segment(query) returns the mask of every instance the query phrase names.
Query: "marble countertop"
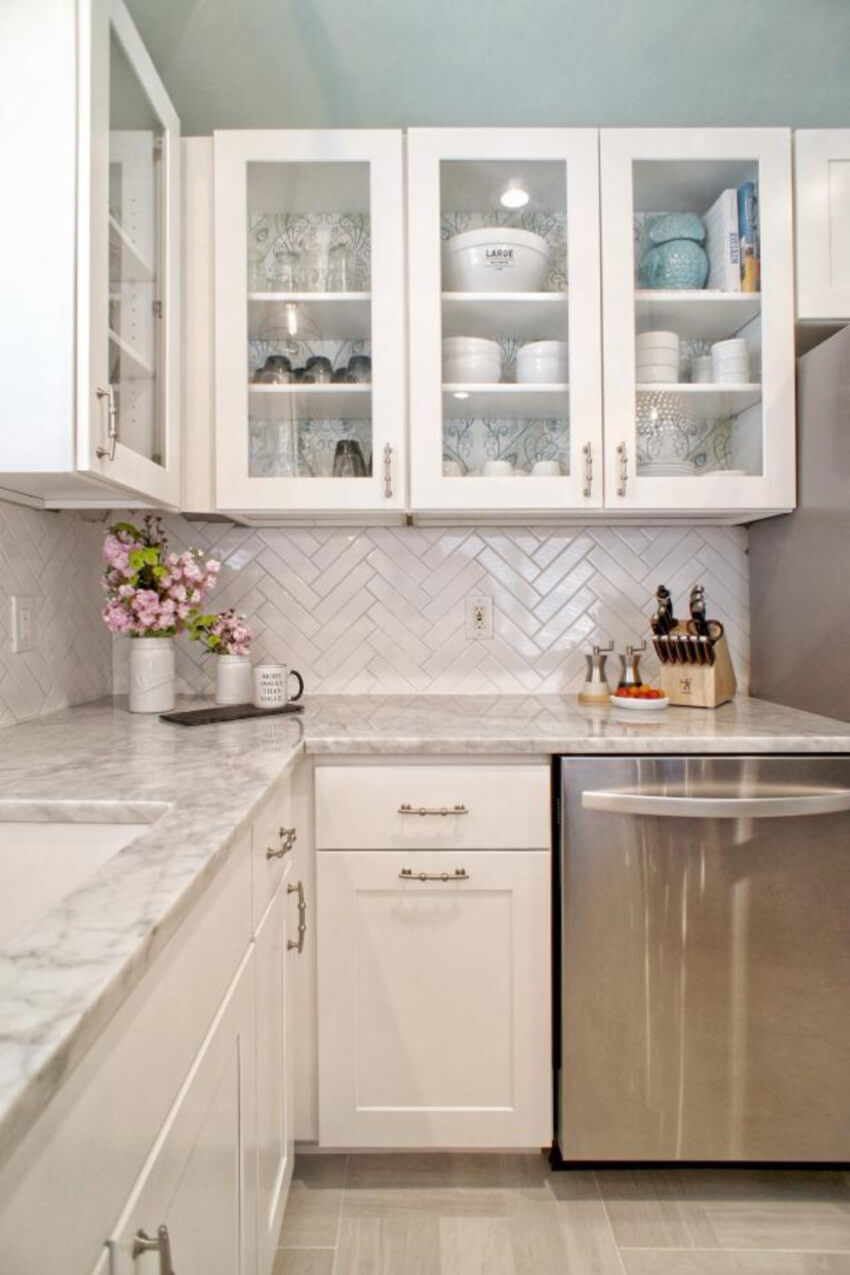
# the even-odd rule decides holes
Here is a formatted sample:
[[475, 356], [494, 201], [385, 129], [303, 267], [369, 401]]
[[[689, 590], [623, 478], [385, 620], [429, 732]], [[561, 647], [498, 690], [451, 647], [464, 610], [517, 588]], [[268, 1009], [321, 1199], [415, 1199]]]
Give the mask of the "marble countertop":
[[714, 712], [675, 708], [638, 718], [616, 710], [582, 708], [573, 696], [317, 696], [309, 699], [304, 714], [188, 729], [129, 714], [119, 701], [86, 705], [0, 732], [0, 819], [136, 820], [160, 814], [147, 829], [44, 916], [0, 949], [0, 1157], [7, 1154], [80, 1058], [174, 932], [223, 862], [270, 786], [305, 751], [318, 754], [393, 754], [718, 753], [850, 753], [850, 725], [745, 698]]

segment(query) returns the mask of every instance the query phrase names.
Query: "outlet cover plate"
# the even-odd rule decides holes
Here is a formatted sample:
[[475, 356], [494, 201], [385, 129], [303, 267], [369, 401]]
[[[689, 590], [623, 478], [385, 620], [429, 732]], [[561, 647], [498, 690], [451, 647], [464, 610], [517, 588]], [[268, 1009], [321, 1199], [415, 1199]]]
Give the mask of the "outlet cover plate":
[[11, 607], [12, 615], [11, 620], [12, 652], [16, 654], [24, 653], [33, 650], [35, 645], [35, 613], [33, 597], [22, 595], [14, 595], [11, 599]]
[[470, 595], [466, 600], [466, 635], [468, 639], [479, 640], [489, 640], [493, 638], [493, 601], [491, 597], [482, 595]]

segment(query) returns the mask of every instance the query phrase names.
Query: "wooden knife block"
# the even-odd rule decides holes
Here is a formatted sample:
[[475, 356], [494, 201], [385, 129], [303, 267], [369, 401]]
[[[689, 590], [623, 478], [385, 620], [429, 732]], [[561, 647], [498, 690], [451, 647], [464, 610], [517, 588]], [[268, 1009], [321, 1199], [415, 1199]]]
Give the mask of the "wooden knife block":
[[[660, 681], [662, 689], [673, 705], [714, 709], [734, 698], [737, 685], [727, 641], [724, 635], [714, 645], [715, 662], [714, 666], [670, 664], [660, 666]], [[680, 624], [672, 632], [687, 633], [686, 627]]]

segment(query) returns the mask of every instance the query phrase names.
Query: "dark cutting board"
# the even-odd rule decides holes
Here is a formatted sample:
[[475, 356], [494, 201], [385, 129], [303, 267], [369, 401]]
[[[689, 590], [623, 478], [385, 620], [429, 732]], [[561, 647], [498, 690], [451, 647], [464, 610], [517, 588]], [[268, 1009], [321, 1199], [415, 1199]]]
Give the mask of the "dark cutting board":
[[251, 718], [266, 718], [277, 715], [298, 713], [303, 711], [304, 705], [300, 703], [288, 703], [282, 707], [267, 709], [258, 708], [248, 702], [244, 704], [213, 706], [192, 710], [181, 710], [160, 715], [160, 720], [183, 726], [190, 727]]

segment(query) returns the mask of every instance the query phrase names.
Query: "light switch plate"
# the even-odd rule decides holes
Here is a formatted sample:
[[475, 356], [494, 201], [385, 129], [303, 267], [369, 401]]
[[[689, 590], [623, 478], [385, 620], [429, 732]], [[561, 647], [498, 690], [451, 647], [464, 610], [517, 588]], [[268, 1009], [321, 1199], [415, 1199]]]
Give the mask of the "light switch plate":
[[12, 652], [18, 654], [33, 650], [35, 645], [35, 616], [34, 601], [31, 596], [16, 595], [11, 598], [12, 616], [11, 620]]

